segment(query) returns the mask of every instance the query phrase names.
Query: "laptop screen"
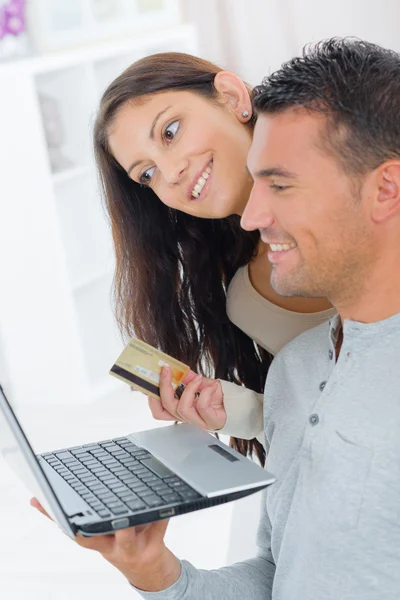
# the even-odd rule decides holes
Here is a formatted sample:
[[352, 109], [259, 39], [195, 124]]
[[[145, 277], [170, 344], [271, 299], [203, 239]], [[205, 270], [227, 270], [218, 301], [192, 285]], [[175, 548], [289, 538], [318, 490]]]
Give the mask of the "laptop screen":
[[49, 483], [17, 418], [0, 385], [0, 453], [13, 471], [14, 471], [32, 493], [37, 497], [44, 507], [59, 525], [70, 537], [75, 537], [64, 512]]

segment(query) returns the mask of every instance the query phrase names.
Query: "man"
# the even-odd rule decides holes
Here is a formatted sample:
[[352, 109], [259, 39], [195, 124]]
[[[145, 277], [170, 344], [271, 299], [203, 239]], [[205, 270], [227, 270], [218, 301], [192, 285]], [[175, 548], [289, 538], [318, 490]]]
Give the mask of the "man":
[[333, 320], [299, 336], [278, 353], [269, 372], [265, 393], [265, 433], [268, 453], [267, 466], [278, 478], [267, 491], [258, 535], [260, 551], [258, 557], [217, 571], [202, 571], [175, 557], [162, 543], [167, 524], [161, 522], [146, 527], [117, 532], [114, 538], [80, 540], [80, 544], [98, 550], [138, 588], [144, 597], [165, 600], [243, 600], [398, 600], [400, 596], [400, 374], [398, 359], [400, 352], [400, 57], [395, 53], [361, 41], [341, 39], [324, 42], [283, 66], [256, 90], [255, 109], [259, 115], [247, 164], [255, 184], [241, 223], [246, 230], [258, 229], [269, 248], [273, 289], [285, 296], [327, 297], [339, 312]]

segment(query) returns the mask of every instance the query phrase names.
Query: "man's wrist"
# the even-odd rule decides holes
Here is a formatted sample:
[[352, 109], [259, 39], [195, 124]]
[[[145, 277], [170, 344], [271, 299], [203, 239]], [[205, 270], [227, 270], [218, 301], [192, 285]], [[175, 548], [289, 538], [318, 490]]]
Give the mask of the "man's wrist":
[[165, 551], [158, 560], [153, 562], [148, 569], [144, 569], [137, 573], [130, 573], [125, 575], [132, 586], [146, 592], [156, 592], [164, 590], [170, 587], [179, 579], [181, 572], [181, 564], [177, 557], [170, 551], [166, 547]]

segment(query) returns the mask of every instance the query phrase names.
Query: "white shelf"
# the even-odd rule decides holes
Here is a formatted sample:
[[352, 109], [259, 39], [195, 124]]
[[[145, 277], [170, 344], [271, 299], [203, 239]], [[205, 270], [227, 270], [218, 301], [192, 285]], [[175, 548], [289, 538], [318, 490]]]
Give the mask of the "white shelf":
[[16, 74], [20, 72], [27, 74], [36, 75], [60, 70], [78, 65], [85, 61], [89, 63], [123, 55], [136, 51], [140, 52], [143, 56], [149, 53], [147, 49], [161, 45], [172, 50], [186, 48], [186, 52], [195, 54], [197, 50], [196, 30], [192, 24], [184, 24], [148, 32], [138, 32], [134, 35], [127, 35], [117, 40], [95, 43], [88, 43], [82, 46], [45, 55], [25, 58], [0, 64], [0, 74], [10, 72]]
[[88, 165], [84, 165], [82, 166], [78, 166], [74, 167], [58, 172], [52, 174], [52, 178], [53, 182], [56, 186], [61, 185], [77, 178], [88, 175], [90, 171]]
[[[141, 57], [160, 50], [183, 51], [196, 54], [196, 42], [193, 27], [185, 25], [106, 43], [89, 45], [79, 49], [0, 65], [0, 109], [3, 115], [19, 114], [17, 128], [13, 119], [3, 119], [1, 154], [2, 174], [2, 195], [8, 201], [0, 203], [0, 256], [7, 257], [2, 266], [2, 293], [0, 297], [0, 375], [7, 378], [13, 402], [22, 406], [28, 404], [79, 404], [96, 399], [120, 384], [107, 373], [122, 349], [123, 344], [114, 318], [111, 291], [115, 260], [110, 227], [103, 205], [93, 157], [92, 142], [92, 123], [103, 89], [130, 64]], [[48, 98], [47, 109], [39, 100], [40, 96]]]

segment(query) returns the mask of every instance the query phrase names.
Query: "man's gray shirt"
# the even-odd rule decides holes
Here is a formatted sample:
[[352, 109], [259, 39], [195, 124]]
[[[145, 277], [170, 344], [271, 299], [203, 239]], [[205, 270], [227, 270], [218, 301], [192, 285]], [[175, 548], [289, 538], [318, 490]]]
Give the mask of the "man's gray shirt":
[[182, 572], [178, 581], [165, 591], [153, 593], [140, 592], [146, 599], [173, 600], [400, 600], [400, 313], [382, 321], [369, 324], [344, 321], [342, 347], [336, 363], [335, 348], [340, 322], [338, 317], [302, 334], [282, 349], [273, 362], [267, 378], [264, 406], [268, 470], [276, 475], [277, 481], [267, 489], [258, 534], [259, 555], [255, 558], [214, 571], [199, 570], [182, 560]]

